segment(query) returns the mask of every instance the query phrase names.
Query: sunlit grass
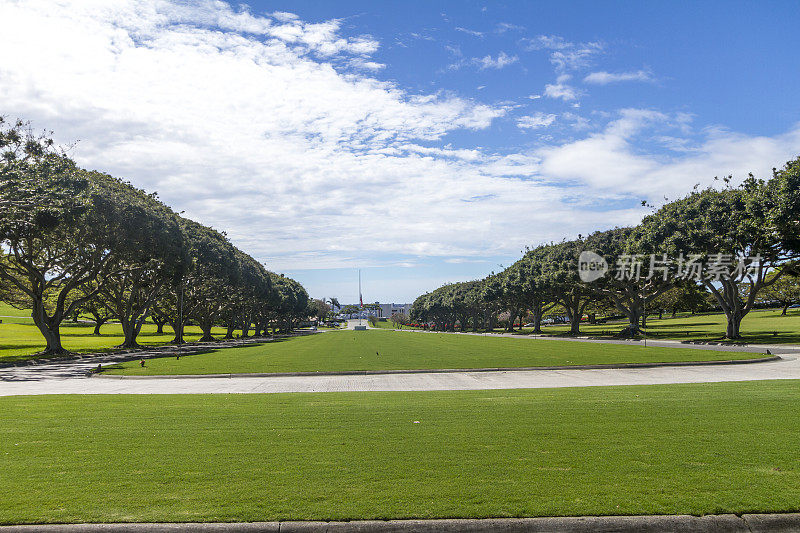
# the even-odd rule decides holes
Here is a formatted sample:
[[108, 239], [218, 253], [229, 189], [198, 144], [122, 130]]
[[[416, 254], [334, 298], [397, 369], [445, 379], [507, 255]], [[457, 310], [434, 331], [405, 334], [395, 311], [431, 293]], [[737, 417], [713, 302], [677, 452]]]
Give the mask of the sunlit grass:
[[135, 362], [121, 364], [107, 372], [142, 375], [155, 374], [199, 374], [273, 372], [357, 371], [366, 370], [489, 368], [684, 361], [753, 358], [754, 354], [695, 350], [687, 348], [658, 348], [637, 346], [571, 342], [560, 340], [513, 339], [491, 336], [466, 336], [437, 333], [397, 332], [378, 330], [319, 333], [315, 335], [283, 339], [252, 346], [222, 349], [181, 358], [150, 359], [144, 369]]
[[143, 521], [253, 521], [291, 519], [328, 520], [561, 515], [686, 514], [800, 511], [800, 384], [796, 381], [489, 391], [332, 393], [314, 394], [0, 397], [0, 523]]

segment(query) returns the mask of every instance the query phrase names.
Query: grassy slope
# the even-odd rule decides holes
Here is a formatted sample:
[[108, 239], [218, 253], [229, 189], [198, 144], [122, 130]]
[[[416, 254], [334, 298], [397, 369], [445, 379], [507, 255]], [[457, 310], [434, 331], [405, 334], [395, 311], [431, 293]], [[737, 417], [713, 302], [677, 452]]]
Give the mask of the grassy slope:
[[311, 336], [290, 338], [254, 346], [224, 349], [177, 359], [167, 358], [150, 360], [143, 369], [135, 361], [123, 364], [109, 372], [137, 375], [317, 371], [507, 367], [548, 366], [634, 362], [653, 362], [750, 358], [754, 354], [695, 350], [683, 348], [645, 348], [638, 346], [580, 343], [556, 340], [552, 341], [441, 334], [372, 330], [363, 332], [348, 331], [323, 333]]
[[800, 384], [796, 381], [593, 388], [412, 393], [356, 393], [231, 395], [0, 397], [0, 523], [52, 521], [247, 521], [285, 519], [354, 519], [612, 514], [727, 513], [800, 511]]
[[[743, 341], [753, 343], [781, 344], [785, 343], [800, 344], [800, 309], [793, 309], [784, 317], [780, 316], [780, 311], [772, 310], [757, 310], [750, 313], [745, 317], [742, 326]], [[653, 316], [648, 319], [648, 337], [673, 338], [681, 340], [720, 340], [724, 334], [726, 322], [724, 314], [682, 315], [675, 319], [666, 318], [659, 320]], [[618, 333], [627, 324], [619, 323], [592, 326], [587, 324], [581, 326], [582, 333], [589, 334]], [[544, 328], [545, 333], [563, 333], [568, 331], [568, 326], [553, 326]]]

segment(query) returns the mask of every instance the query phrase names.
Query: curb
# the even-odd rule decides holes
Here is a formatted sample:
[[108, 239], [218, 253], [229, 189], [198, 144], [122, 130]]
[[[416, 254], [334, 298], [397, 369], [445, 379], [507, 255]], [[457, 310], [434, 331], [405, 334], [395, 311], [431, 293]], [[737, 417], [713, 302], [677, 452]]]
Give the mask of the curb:
[[581, 365], [526, 367], [508, 367], [464, 369], [413, 369], [313, 372], [255, 373], [240, 373], [181, 375], [163, 375], [139, 376], [92, 374], [92, 378], [113, 379], [193, 379], [216, 378], [240, 378], [330, 376], [349, 376], [403, 374], [454, 373], [489, 372], [529, 371], [544, 370], [579, 370], [644, 368], [744, 364], [771, 362], [782, 360], [781, 356], [770, 356], [761, 358], [732, 360], [632, 363]]
[[302, 532], [355, 533], [375, 532], [380, 533], [405, 533], [427, 531], [442, 533], [455, 533], [460, 532], [483, 533], [499, 531], [506, 533], [526, 532], [579, 533], [596, 531], [626, 533], [676, 532], [695, 533], [729, 532], [734, 533], [772, 533], [795, 532], [800, 530], [800, 513], [786, 514], [746, 514], [739, 516], [733, 514], [697, 516], [683, 515], [572, 517], [521, 518], [515, 519], [460, 519], [327, 522], [300, 521], [296, 522], [212, 523], [162, 523], [39, 525], [0, 526], [0, 532], [19, 533], [47, 532], [82, 533], [142, 533], [191, 532], [208, 533], [215, 532], [280, 533]]

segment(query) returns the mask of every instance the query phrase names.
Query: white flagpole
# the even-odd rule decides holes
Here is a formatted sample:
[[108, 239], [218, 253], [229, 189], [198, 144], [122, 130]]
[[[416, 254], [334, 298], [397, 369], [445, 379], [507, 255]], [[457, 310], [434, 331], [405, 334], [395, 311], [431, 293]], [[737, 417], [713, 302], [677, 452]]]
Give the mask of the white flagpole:
[[361, 290], [361, 278], [360, 269], [358, 269], [359, 289], [359, 299], [360, 303], [359, 312], [359, 326], [362, 325], [361, 318], [362, 318], [363, 308], [363, 298]]

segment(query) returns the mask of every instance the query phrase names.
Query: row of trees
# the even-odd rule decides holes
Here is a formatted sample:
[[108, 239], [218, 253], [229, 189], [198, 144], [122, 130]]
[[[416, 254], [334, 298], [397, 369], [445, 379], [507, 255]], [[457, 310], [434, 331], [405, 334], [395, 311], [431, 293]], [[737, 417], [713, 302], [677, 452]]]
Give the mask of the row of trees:
[[[648, 216], [636, 227], [615, 228], [564, 242], [546, 244], [527, 250], [523, 257], [505, 270], [481, 280], [449, 284], [416, 298], [410, 319], [438, 329], [489, 329], [494, 327], [499, 313], [508, 313], [511, 329], [517, 316], [530, 316], [535, 332], [540, 332], [542, 318], [549, 310], [568, 316], [573, 335], [579, 333], [581, 321], [586, 314], [615, 312], [628, 318], [628, 325], [622, 334], [637, 335], [644, 324], [647, 310], [697, 308], [708, 292], [727, 317], [726, 338], [739, 338], [742, 319], [760, 302], [776, 294], [791, 294], [796, 285], [800, 255], [800, 162], [800, 157], [788, 163], [766, 181], [751, 176], [735, 188], [727, 177], [722, 188], [696, 189], [685, 197], [668, 203]], [[579, 270], [579, 259], [583, 251], [591, 251], [604, 259], [612, 271], [593, 282], [582, 281]], [[785, 307], [790, 300], [774, 298]]]
[[98, 324], [110, 319], [119, 320], [125, 336], [123, 347], [136, 347], [138, 334], [149, 317], [159, 325], [169, 324], [175, 332], [174, 343], [183, 343], [183, 329], [189, 320], [203, 328], [203, 341], [213, 340], [211, 330], [214, 325], [225, 325], [229, 338], [239, 329], [243, 336], [264, 334], [268, 328], [290, 330], [298, 319], [308, 315], [308, 295], [302, 286], [292, 279], [267, 271], [261, 264], [231, 244], [224, 234], [174, 213], [153, 194], [149, 194], [107, 174], [82, 169], [46, 135], [35, 136], [21, 121], [11, 123], [0, 119], [0, 300], [24, 309], [32, 309], [32, 319], [44, 337], [48, 354], [64, 354], [60, 333], [62, 321], [81, 312], [94, 316]]

